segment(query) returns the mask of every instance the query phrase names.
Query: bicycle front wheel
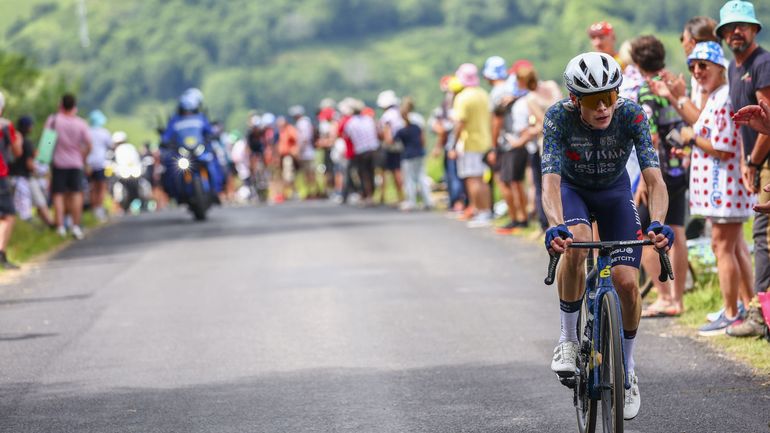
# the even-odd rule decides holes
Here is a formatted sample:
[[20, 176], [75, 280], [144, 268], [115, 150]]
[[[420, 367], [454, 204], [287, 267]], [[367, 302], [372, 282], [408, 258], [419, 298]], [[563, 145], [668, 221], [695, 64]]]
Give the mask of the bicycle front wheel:
[[600, 351], [601, 361], [599, 370], [600, 378], [601, 399], [603, 432], [608, 433], [622, 433], [624, 425], [623, 412], [625, 392], [624, 379], [625, 373], [622, 350], [622, 338], [619, 309], [616, 297], [612, 293], [608, 293], [603, 296], [601, 305], [600, 340]]
[[578, 370], [576, 378], [574, 401], [576, 409], [579, 433], [595, 433], [597, 414], [597, 401], [591, 398], [589, 390], [590, 386], [589, 383], [592, 377], [590, 370], [592, 366], [591, 358], [593, 355], [591, 351], [592, 344], [589, 336], [592, 332], [591, 325], [588, 320], [589, 310], [588, 312], [587, 294], [583, 300], [579, 316], [577, 332], [580, 349], [579, 348], [577, 360]]

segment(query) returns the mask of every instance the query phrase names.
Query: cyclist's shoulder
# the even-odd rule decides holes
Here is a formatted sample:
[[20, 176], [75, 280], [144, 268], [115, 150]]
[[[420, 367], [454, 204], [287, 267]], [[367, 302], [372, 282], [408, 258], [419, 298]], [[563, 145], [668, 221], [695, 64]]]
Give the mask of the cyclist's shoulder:
[[630, 120], [637, 124], [642, 121], [636, 118], [640, 115], [644, 116], [644, 111], [641, 105], [633, 100], [622, 97], [619, 97], [617, 103], [614, 115], [620, 120], [624, 120], [625, 121]]
[[575, 115], [577, 112], [577, 107], [573, 104], [571, 100], [567, 98], [557, 102], [547, 109], [545, 116], [544, 127], [556, 130], [563, 130], [566, 128], [571, 128], [571, 125], [574, 124], [579, 117]]

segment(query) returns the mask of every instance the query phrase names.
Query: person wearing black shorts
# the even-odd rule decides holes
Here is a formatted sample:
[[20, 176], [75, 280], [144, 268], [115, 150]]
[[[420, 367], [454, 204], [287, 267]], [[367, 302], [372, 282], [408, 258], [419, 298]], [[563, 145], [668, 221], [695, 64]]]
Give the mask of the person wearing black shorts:
[[[668, 207], [664, 223], [673, 229], [675, 236], [672, 251], [672, 264], [675, 275], [686, 275], [688, 265], [686, 239], [684, 228], [686, 203], [685, 198], [689, 183], [687, 164], [687, 158], [681, 150], [682, 144], [675, 141], [678, 132], [685, 124], [673, 105], [665, 98], [654, 95], [645, 80], [638, 93], [638, 101], [648, 118], [651, 137], [656, 146], [661, 170], [669, 198]], [[631, 55], [646, 80], [660, 80], [660, 73], [665, 66], [665, 50], [663, 44], [653, 36], [640, 36], [632, 42]], [[679, 278], [664, 283], [652, 278], [660, 297], [642, 311], [642, 317], [676, 316], [684, 311], [683, 296], [686, 278]], [[636, 195], [641, 223], [644, 228], [651, 223], [645, 187], [642, 180]], [[651, 249], [643, 249], [642, 264], [648, 275], [657, 275], [661, 272], [658, 254]]]

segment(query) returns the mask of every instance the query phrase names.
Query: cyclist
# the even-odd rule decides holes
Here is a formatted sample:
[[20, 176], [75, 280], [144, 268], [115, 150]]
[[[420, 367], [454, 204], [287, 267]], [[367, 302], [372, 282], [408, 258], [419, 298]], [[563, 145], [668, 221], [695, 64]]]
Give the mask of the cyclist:
[[[595, 51], [576, 56], [568, 63], [564, 76], [570, 96], [554, 105], [547, 112], [544, 120], [543, 189], [543, 206], [551, 227], [546, 232], [545, 244], [549, 252], [566, 254], [557, 277], [561, 312], [561, 337], [555, 349], [551, 369], [562, 377], [575, 374], [578, 336], [576, 328], [584, 287], [586, 250], [566, 250], [573, 241], [590, 241], [592, 232], [590, 214], [596, 218], [600, 237], [605, 240], [629, 240], [643, 237], [625, 166], [632, 148], [636, 150], [643, 176], [648, 188], [650, 213], [652, 222], [646, 232], [657, 248], [664, 248], [673, 243], [674, 231], [658, 222], [665, 220], [668, 198], [655, 149], [652, 144], [647, 120], [642, 108], [634, 102], [618, 97], [618, 88], [623, 80], [619, 64], [609, 55]], [[632, 419], [637, 415], [640, 405], [638, 382], [634, 368], [634, 342], [640, 318], [641, 301], [638, 286], [638, 271], [641, 253], [638, 249], [615, 251], [612, 256], [612, 279], [620, 298], [624, 332], [623, 343], [631, 389], [626, 392], [624, 419]]]

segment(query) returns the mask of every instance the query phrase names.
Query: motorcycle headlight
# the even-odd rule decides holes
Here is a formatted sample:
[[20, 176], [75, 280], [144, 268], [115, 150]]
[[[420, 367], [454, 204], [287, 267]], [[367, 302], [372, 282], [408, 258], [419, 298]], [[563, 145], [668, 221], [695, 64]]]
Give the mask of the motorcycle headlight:
[[131, 173], [130, 173], [132, 177], [137, 178], [141, 177], [141, 167], [137, 166], [135, 166], [131, 168]]
[[179, 169], [184, 170], [186, 170], [190, 168], [190, 160], [186, 158], [182, 157], [177, 161], [177, 165]]

